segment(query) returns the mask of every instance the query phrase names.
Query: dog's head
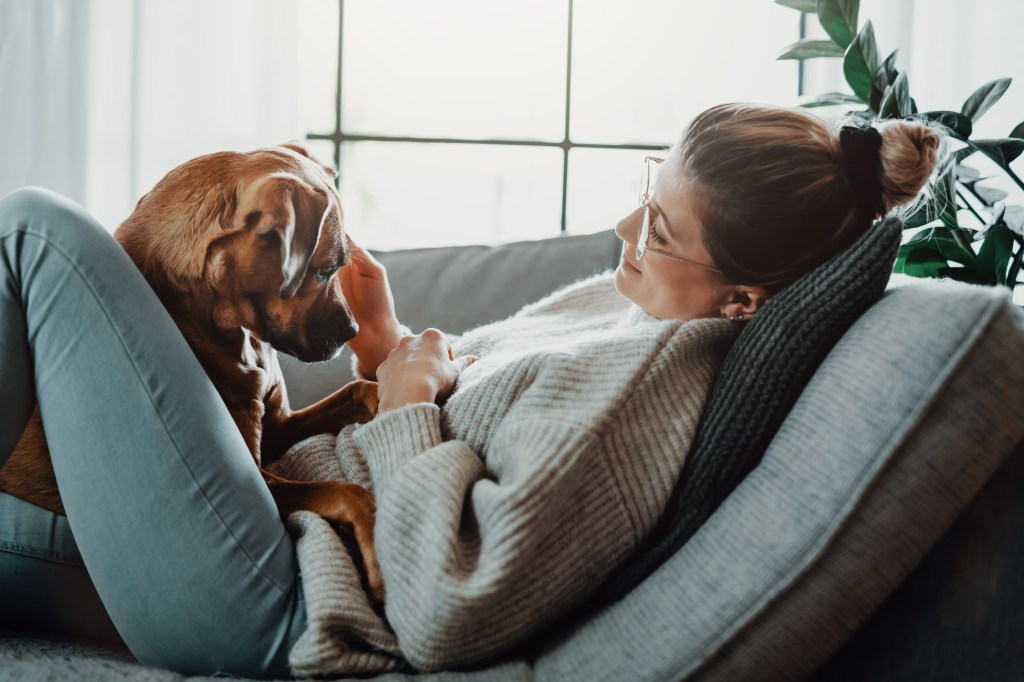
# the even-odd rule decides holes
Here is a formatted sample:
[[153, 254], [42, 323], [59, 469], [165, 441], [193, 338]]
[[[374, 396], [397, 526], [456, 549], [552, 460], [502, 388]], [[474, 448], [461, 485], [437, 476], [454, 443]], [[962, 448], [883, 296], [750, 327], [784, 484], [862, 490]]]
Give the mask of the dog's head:
[[316, 161], [300, 143], [290, 143], [247, 153], [226, 152], [195, 158], [172, 171], [141, 199], [132, 215], [119, 228], [115, 235], [152, 285], [198, 299], [207, 298], [213, 323], [221, 329], [245, 328], [270, 345], [307, 362], [332, 358], [358, 330], [345, 303], [336, 272], [348, 259], [340, 199], [333, 183], [334, 171]]

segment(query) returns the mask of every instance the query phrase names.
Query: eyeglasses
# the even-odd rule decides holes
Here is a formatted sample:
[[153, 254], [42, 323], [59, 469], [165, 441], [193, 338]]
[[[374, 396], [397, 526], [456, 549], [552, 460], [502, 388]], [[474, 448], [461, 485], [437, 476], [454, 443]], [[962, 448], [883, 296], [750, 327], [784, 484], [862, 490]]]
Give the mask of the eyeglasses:
[[695, 261], [679, 257], [665, 251], [658, 249], [649, 246], [651, 221], [650, 216], [649, 202], [653, 190], [651, 186], [652, 174], [652, 164], [659, 164], [665, 162], [664, 158], [649, 156], [645, 158], [640, 183], [640, 204], [643, 208], [642, 222], [636, 245], [635, 256], [637, 261], [641, 261], [647, 252], [651, 252], [679, 262], [687, 263], [717, 272], [722, 272], [718, 268]]

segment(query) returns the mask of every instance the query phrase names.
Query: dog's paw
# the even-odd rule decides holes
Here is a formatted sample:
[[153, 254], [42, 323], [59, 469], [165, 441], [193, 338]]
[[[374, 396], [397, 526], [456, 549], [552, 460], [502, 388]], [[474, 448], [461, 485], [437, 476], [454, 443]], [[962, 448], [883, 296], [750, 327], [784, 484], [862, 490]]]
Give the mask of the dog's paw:
[[375, 601], [379, 603], [383, 603], [385, 599], [385, 589], [383, 577], [377, 561], [375, 552], [370, 552], [368, 556], [364, 554], [363, 558], [367, 581], [367, 586], [370, 594]]
[[377, 392], [378, 386], [377, 382], [366, 380], [357, 380], [350, 383], [347, 387], [350, 391], [351, 401], [355, 421], [362, 423], [370, 421], [376, 416], [378, 409], [378, 396]]

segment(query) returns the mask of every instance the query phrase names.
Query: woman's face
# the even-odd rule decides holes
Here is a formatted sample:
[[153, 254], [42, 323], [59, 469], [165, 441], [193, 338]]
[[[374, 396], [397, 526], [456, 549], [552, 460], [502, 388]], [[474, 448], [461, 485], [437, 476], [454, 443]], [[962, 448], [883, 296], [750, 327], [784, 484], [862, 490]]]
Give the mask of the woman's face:
[[643, 217], [642, 206], [623, 218], [615, 228], [617, 236], [624, 241], [622, 257], [614, 278], [616, 288], [624, 296], [656, 318], [685, 320], [741, 314], [741, 302], [736, 301], [736, 287], [728, 285], [722, 273], [688, 262], [681, 262], [657, 253], [653, 249], [681, 258], [714, 267], [713, 262], [703, 243], [700, 220], [697, 214], [696, 187], [677, 176], [670, 160], [661, 171], [658, 183], [648, 202], [650, 221], [648, 249], [642, 260], [637, 262], [635, 249]]

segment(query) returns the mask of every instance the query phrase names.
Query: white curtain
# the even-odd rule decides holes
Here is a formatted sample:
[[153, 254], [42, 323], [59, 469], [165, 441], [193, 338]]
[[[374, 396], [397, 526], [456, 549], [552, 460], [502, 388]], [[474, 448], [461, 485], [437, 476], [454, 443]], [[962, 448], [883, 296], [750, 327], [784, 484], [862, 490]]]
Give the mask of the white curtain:
[[27, 2], [16, 0], [0, 0], [0, 195], [22, 184], [42, 184], [79, 199], [85, 196], [87, 150], [84, 144], [88, 134], [83, 109], [91, 97], [87, 83], [88, 63], [88, 4], [74, 0], [56, 0], [49, 2]]
[[0, 196], [23, 184], [40, 184], [81, 202], [111, 231], [129, 214], [137, 198], [171, 168], [192, 157], [215, 150], [250, 148], [304, 136], [306, 130], [297, 113], [299, 33], [296, 26], [300, 3], [269, 0], [174, 0], [0, 0]]

